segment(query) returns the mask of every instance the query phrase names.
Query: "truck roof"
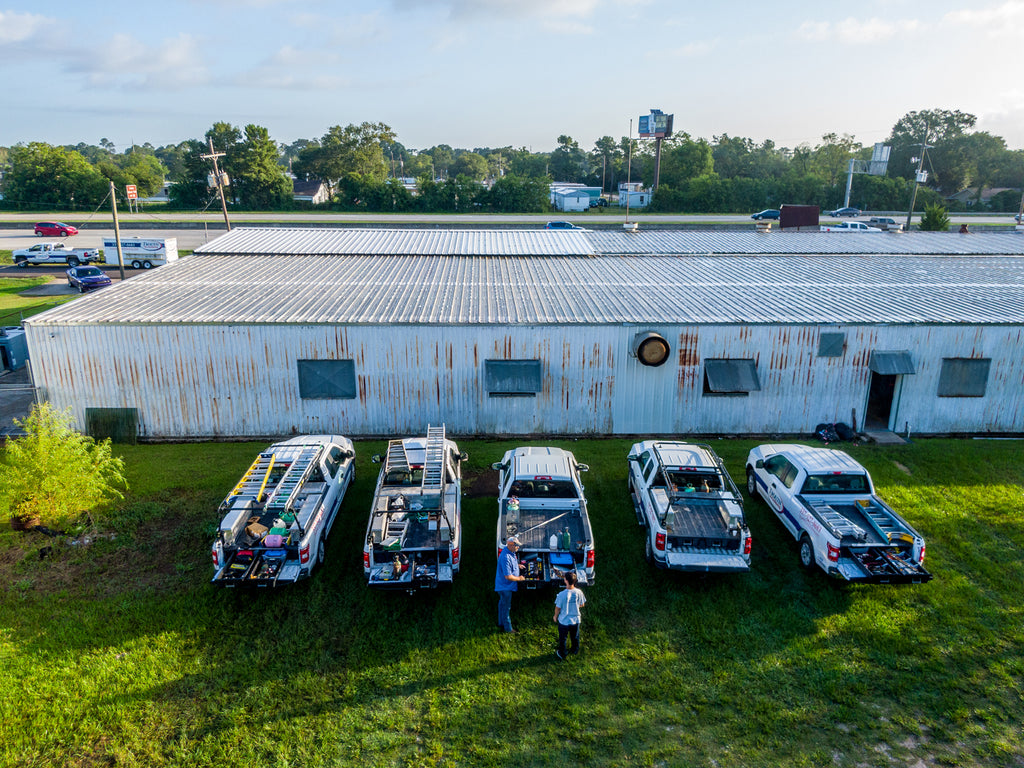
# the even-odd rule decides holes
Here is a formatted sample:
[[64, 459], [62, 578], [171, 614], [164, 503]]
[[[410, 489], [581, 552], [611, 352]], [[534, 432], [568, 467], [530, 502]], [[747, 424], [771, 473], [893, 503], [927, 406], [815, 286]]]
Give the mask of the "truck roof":
[[783, 453], [797, 460], [809, 473], [830, 472], [849, 472], [866, 473], [865, 468], [843, 451], [814, 446], [808, 446], [796, 444], [771, 444], [760, 446], [762, 453], [765, 457], [779, 453]]
[[554, 479], [572, 479], [572, 467], [576, 462], [572, 453], [559, 448], [549, 447], [520, 447], [513, 452], [511, 469], [513, 477], [520, 478], [527, 478], [546, 477]]
[[681, 442], [657, 442], [652, 445], [660, 457], [663, 466], [668, 467], [693, 468], [714, 471], [718, 471], [719, 467], [714, 454], [708, 447], [704, 446]]

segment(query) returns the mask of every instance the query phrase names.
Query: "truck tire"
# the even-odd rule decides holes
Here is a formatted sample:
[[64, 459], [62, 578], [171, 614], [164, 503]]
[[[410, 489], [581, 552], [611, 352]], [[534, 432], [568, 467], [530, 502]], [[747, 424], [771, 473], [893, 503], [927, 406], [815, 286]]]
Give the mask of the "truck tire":
[[322, 566], [324, 562], [325, 558], [325, 539], [323, 534], [320, 535], [318, 545], [317, 556], [316, 561], [318, 566]]
[[131, 267], [134, 269], [140, 269], [141, 267], [141, 263], [137, 260], [133, 260], [131, 263]]
[[808, 535], [805, 533], [800, 537], [799, 548], [799, 557], [801, 566], [808, 571], [812, 571], [815, 566], [814, 552], [812, 543]]
[[143, 269], [151, 269], [153, 265], [151, 261], [145, 260], [142, 264]]
[[653, 564], [654, 560], [653, 551], [649, 536], [645, 537], [645, 558], [648, 563]]
[[746, 472], [747, 478], [747, 489], [749, 496], [753, 499], [757, 499], [757, 491], [756, 478], [753, 469], [748, 467]]
[[68, 266], [72, 268], [79, 266], [80, 261], [77, 257], [71, 256], [67, 259]]

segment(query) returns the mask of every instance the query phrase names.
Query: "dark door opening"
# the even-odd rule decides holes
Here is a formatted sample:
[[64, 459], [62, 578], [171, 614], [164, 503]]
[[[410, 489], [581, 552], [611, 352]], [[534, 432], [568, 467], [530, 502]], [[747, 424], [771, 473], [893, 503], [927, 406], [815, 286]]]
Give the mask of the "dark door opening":
[[0, 370], [6, 370], [11, 368], [8, 355], [8, 351], [6, 346], [0, 346]]
[[892, 408], [897, 376], [872, 372], [871, 376], [867, 406], [864, 425], [864, 429], [889, 429], [890, 419]]

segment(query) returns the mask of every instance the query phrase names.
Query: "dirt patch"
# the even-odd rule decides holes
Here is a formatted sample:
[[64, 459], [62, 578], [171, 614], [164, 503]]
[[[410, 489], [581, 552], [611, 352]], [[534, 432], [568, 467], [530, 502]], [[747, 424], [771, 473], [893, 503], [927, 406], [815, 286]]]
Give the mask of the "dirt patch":
[[464, 472], [463, 484], [467, 498], [498, 497], [498, 473], [492, 470], [482, 470], [468, 471]]
[[901, 471], [908, 475], [908, 476], [912, 475], [911, 470], [899, 462], [894, 461], [895, 466]]

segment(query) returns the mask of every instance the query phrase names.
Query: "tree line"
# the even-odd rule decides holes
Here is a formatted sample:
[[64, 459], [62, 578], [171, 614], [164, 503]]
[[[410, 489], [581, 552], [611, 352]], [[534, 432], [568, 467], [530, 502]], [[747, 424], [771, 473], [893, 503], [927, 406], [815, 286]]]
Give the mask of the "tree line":
[[[662, 141], [660, 168], [656, 167], [653, 141], [603, 136], [588, 151], [569, 135], [559, 135], [555, 149], [547, 153], [512, 147], [464, 149], [442, 144], [419, 150], [405, 148], [390, 125], [369, 122], [332, 127], [320, 137], [279, 144], [263, 126], [216, 122], [202, 137], [167, 146], [137, 145], [120, 152], [105, 138], [98, 145], [54, 146], [36, 141], [0, 149], [4, 209], [88, 209], [102, 204], [112, 181], [123, 194], [124, 184], [135, 184], [141, 197], [152, 196], [170, 180], [170, 206], [180, 210], [203, 210], [212, 204], [210, 149], [223, 154], [219, 164], [230, 180], [225, 193], [234, 208], [252, 210], [285, 210], [303, 207], [293, 200], [292, 178], [324, 182], [333, 210], [534, 212], [548, 210], [548, 188], [551, 181], [587, 184], [612, 194], [624, 180], [651, 186], [657, 173], [659, 183], [649, 208], [662, 212], [746, 212], [788, 204], [808, 204], [830, 209], [843, 203], [849, 161], [870, 161], [872, 151], [847, 134], [826, 133], [817, 144], [804, 143], [792, 148], [724, 134], [706, 140], [682, 132]], [[1010, 150], [1001, 137], [975, 130], [976, 116], [955, 110], [932, 109], [907, 113], [894, 125], [886, 142], [892, 149], [886, 175], [854, 175], [850, 203], [867, 210], [904, 210], [908, 205], [919, 167], [929, 176], [917, 195], [919, 208], [939, 204], [950, 209], [1017, 211], [1024, 178], [1024, 150]], [[951, 202], [949, 196], [970, 188], [967, 199]], [[986, 202], [982, 192], [994, 188], [1005, 188]]]

